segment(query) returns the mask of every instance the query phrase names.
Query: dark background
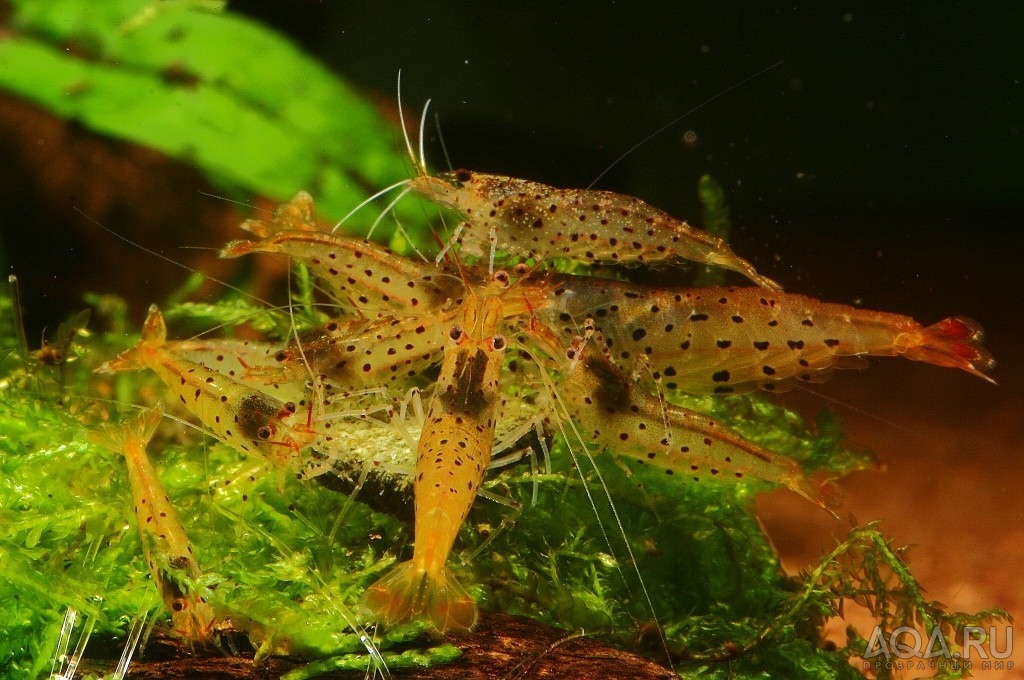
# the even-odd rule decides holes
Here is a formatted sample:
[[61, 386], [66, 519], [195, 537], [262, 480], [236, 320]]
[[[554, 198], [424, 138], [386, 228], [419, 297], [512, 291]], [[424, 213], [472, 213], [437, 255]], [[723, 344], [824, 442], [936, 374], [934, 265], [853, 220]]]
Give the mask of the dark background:
[[[393, 99], [398, 69], [402, 69], [404, 104], [413, 110], [432, 97], [454, 166], [514, 175], [565, 186], [587, 186], [622, 153], [680, 115], [712, 97], [722, 95], [640, 147], [600, 180], [597, 187], [636, 195], [678, 216], [697, 218], [696, 180], [707, 171], [725, 185], [735, 222], [735, 249], [792, 290], [923, 315], [967, 313], [992, 325], [1024, 309], [1007, 294], [1019, 290], [1017, 258], [1024, 215], [1024, 6], [998, 3], [665, 2], [655, 3], [307, 3], [234, 2], [231, 7], [276, 25], [358, 85]], [[724, 94], [734, 84], [780, 61], [780, 65]], [[436, 169], [445, 163], [436, 145], [429, 158]], [[684, 142], [686, 131], [696, 132], [696, 144]]]

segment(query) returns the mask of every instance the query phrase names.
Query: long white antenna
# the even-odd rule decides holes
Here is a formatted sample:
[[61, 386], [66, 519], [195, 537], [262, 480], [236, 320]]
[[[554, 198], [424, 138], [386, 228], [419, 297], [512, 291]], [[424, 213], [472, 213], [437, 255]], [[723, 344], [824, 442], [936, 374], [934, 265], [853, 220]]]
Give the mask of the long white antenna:
[[398, 73], [397, 94], [397, 99], [399, 119], [406, 148], [410, 158], [414, 165], [418, 164], [408, 134], [404, 118], [401, 94], [401, 69]]
[[424, 105], [421, 115], [420, 124], [419, 144], [420, 160], [420, 165], [419, 169], [421, 174], [426, 174], [426, 162], [424, 148], [424, 143], [427, 113], [432, 100], [428, 99]]

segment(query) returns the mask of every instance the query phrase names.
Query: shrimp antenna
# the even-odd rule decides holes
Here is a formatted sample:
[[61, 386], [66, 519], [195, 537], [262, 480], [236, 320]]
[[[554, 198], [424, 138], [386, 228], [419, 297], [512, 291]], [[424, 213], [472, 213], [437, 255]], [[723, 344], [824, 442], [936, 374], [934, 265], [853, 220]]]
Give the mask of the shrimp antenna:
[[628, 149], [608, 165], [585, 189], [590, 189], [613, 168], [628, 156], [660, 134], [709, 104], [782, 64], [785, 60], [780, 60], [749, 76], [703, 101], [670, 121]]
[[445, 159], [446, 166], [448, 170], [454, 172], [455, 168], [454, 168], [443, 136], [438, 112], [434, 116], [434, 122], [438, 137], [439, 142]]
[[[361, 202], [353, 208], [332, 227], [331, 233], [333, 233], [354, 214], [368, 204], [372, 202], [381, 196], [397, 188], [408, 184], [410, 180], [404, 179], [378, 191], [366, 199]], [[403, 192], [403, 196], [407, 192]]]
[[234, 199], [224, 196], [212, 193], [206, 192], [200, 189], [195, 190], [201, 195], [217, 199], [221, 201], [233, 204], [266, 213], [272, 214], [272, 211], [259, 207], [248, 202]]
[[28, 358], [30, 352], [24, 324], [23, 310], [21, 302], [20, 289], [19, 281], [16, 275], [12, 274], [8, 276], [9, 292], [9, 296], [11, 300], [14, 329], [24, 369], [28, 372], [29, 368]]
[[[111, 229], [84, 212], [76, 206], [72, 206], [72, 209], [97, 226], [119, 239], [140, 250], [192, 273], [198, 273], [194, 269], [147, 247], [135, 242]], [[247, 298], [268, 306], [274, 306], [270, 302], [252, 294], [223, 280], [204, 274], [200, 274], [206, 279], [223, 286], [240, 294]]]
[[423, 174], [426, 174], [426, 161], [425, 157], [424, 144], [426, 124], [427, 113], [432, 100], [428, 99], [425, 103], [422, 111], [420, 121], [419, 140], [420, 169]]
[[397, 93], [398, 115], [407, 152], [414, 166], [418, 166], [418, 162], [409, 137], [405, 121], [402, 103], [401, 90], [401, 69], [398, 73]]

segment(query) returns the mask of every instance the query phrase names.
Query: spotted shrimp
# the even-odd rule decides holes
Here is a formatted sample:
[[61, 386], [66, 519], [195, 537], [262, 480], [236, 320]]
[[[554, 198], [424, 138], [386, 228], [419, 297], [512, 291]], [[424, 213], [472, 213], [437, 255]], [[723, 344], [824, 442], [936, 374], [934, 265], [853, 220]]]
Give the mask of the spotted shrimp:
[[295, 402], [286, 402], [200, 363], [196, 363], [174, 353], [167, 347], [166, 326], [160, 310], [153, 304], [144, 323], [141, 338], [133, 347], [97, 369], [97, 373], [111, 373], [148, 368], [156, 373], [181, 404], [191, 412], [222, 441], [244, 452], [253, 452], [283, 468], [298, 464], [298, 453], [314, 439], [316, 433], [309, 427], [308, 414], [298, 413]]
[[[390, 624], [425, 616], [439, 632], [469, 631], [477, 621], [477, 605], [446, 566], [457, 535], [469, 512], [490, 461], [495, 429], [504, 401], [499, 379], [507, 338], [498, 332], [503, 318], [501, 296], [495, 292], [485, 291], [467, 300], [459, 324], [449, 326], [449, 340], [429, 405], [418, 447], [415, 483], [415, 550], [411, 560], [401, 564], [367, 591], [366, 605], [377, 618]], [[500, 291], [507, 287], [508, 277], [498, 274], [495, 279]]]
[[219, 252], [222, 258], [233, 258], [252, 253], [262, 253], [286, 255], [307, 265], [333, 299], [347, 308], [358, 310], [359, 317], [372, 318], [396, 314], [435, 314], [461, 296], [462, 284], [457, 276], [446, 276], [437, 270], [396, 255], [392, 251], [369, 240], [343, 236], [320, 230], [312, 219], [312, 199], [304, 192], [300, 192], [290, 201], [282, 205], [271, 221], [249, 220], [242, 226], [262, 239], [258, 241], [239, 240], [229, 243]]
[[[509, 340], [526, 350], [549, 381], [549, 421], [571, 439], [691, 480], [763, 480], [783, 485], [823, 507], [832, 506], [831, 486], [807, 477], [795, 462], [754, 444], [714, 419], [668, 403], [649, 388], [723, 394], [753, 388], [774, 389], [797, 379], [823, 378], [830, 368], [849, 365], [865, 355], [895, 355], [963, 369], [980, 376], [993, 365], [981, 344], [981, 330], [975, 323], [956, 317], [926, 328], [906, 317], [851, 308], [762, 288], [658, 288], [600, 278], [520, 269], [513, 292], [504, 292], [485, 331], [492, 334], [503, 323]], [[363, 383], [347, 369], [361, 364], [367, 377], [379, 380], [415, 360], [420, 364], [407, 377], [422, 376], [424, 367], [440, 363], [443, 371], [431, 397], [431, 415], [441, 406], [437, 399], [455, 384], [452, 372], [465, 353], [448, 339], [443, 346], [439, 339], [454, 331], [453, 320], [461, 319], [465, 328], [481, 313], [480, 300], [494, 299], [496, 294], [474, 294], [486, 287], [487, 271], [473, 266], [461, 267], [458, 275], [439, 264], [403, 262], [392, 253], [361, 269], [356, 284], [366, 299], [391, 304], [397, 299], [385, 293], [411, 273], [407, 288], [443, 281], [446, 294], [423, 307], [404, 297], [395, 316], [375, 312], [375, 304], [358, 303], [355, 323], [330, 322], [319, 335], [302, 337], [277, 355], [283, 366], [264, 374], [277, 380], [293, 380], [303, 372], [297, 360], [307, 349], [321, 375], [351, 388]], [[369, 590], [368, 606], [387, 622], [425, 615], [440, 630], [462, 630], [471, 626], [476, 612], [461, 587], [454, 585], [443, 563], [479, 483], [477, 465], [457, 470], [471, 494], [428, 494], [421, 481], [455, 473], [443, 447], [459, 440], [445, 420], [428, 415], [420, 440], [417, 473], [417, 547], [414, 558]], [[284, 253], [306, 263], [346, 260], [340, 253], [364, 252], [362, 242], [333, 234], [314, 233], [326, 250], [309, 249], [311, 228], [268, 230], [266, 240], [227, 247], [226, 257], [252, 252]], [[489, 458], [493, 432], [471, 445], [466, 460], [483, 461]], [[492, 356], [475, 369], [478, 376], [500, 364]], [[471, 338], [474, 348], [493, 336], [481, 330]], [[441, 524], [424, 519], [449, 507]], [[403, 329], [387, 341], [380, 328]], [[402, 344], [402, 334], [410, 331], [413, 342]], [[359, 265], [350, 260], [343, 265], [350, 272]], [[434, 309], [434, 315], [419, 314], [424, 307]], [[345, 370], [330, 376], [332, 366]], [[422, 455], [426, 445], [433, 457]]]
[[757, 272], [752, 264], [735, 254], [724, 240], [675, 218], [637, 198], [609, 191], [560, 189], [527, 180], [460, 169], [454, 172], [433, 176], [422, 173], [407, 182], [410, 189], [458, 212], [465, 221], [453, 236], [465, 255], [483, 256], [488, 245], [492, 266], [495, 251], [500, 250], [514, 256], [548, 261], [555, 257], [564, 257], [594, 264], [652, 264], [679, 259], [719, 266], [741, 273], [759, 286], [771, 291], [781, 291], [780, 285]]
[[202, 572], [177, 512], [170, 501], [145, 449], [164, 416], [163, 408], [159, 405], [143, 411], [130, 422], [118, 426], [110, 425], [89, 432], [89, 439], [95, 444], [123, 454], [127, 467], [139, 533], [146, 561], [165, 605], [171, 615], [173, 630], [189, 642], [207, 643], [210, 639], [215, 622], [214, 610], [201, 595], [191, 591], [180, 576], [185, 576], [194, 583], [202, 577]]
[[799, 381], [823, 382], [834, 368], [861, 367], [865, 356], [896, 356], [962, 370], [992, 382], [985, 373], [994, 367], [994, 360], [981, 344], [984, 335], [979, 324], [964, 317], [950, 317], [926, 328], [910, 317], [824, 302], [801, 295], [754, 288], [718, 287], [696, 289], [659, 287], [577, 275], [554, 274], [549, 278], [554, 303], [540, 308], [537, 315], [561, 335], [566, 343], [585, 329], [597, 334], [597, 341], [612, 361], [644, 377], [648, 383], [662, 382], [667, 389], [696, 394], [733, 394], [757, 388], [775, 392]]

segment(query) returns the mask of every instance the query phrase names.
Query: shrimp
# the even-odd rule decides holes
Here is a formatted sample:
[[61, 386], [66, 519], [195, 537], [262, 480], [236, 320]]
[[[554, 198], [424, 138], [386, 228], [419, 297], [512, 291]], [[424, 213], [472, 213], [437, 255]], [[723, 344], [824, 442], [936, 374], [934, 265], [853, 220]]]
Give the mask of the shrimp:
[[432, 314], [460, 301], [465, 291], [459, 278], [441, 274], [437, 268], [398, 256], [387, 248], [368, 241], [311, 230], [277, 231], [261, 241], [238, 240], [230, 243], [220, 251], [221, 258], [232, 258], [255, 252], [284, 254], [308, 265], [333, 297], [339, 301], [350, 301], [367, 319], [392, 313], [411, 313]]
[[490, 246], [492, 263], [494, 250], [502, 250], [513, 256], [549, 260], [554, 257], [565, 257], [589, 263], [656, 263], [680, 258], [737, 271], [762, 287], [772, 291], [782, 290], [780, 285], [757, 272], [751, 264], [734, 253], [724, 240], [691, 226], [636, 198], [608, 191], [561, 189], [522, 179], [459, 170], [434, 177], [422, 173], [408, 182], [411, 189], [459, 212], [466, 221], [460, 228], [458, 238], [464, 254], [483, 256], [485, 244]]
[[466, 301], [460, 325], [449, 326], [449, 337], [439, 377], [430, 400], [424, 429], [419, 440], [414, 488], [415, 504], [415, 547], [412, 559], [397, 566], [394, 570], [369, 588], [365, 600], [368, 610], [388, 625], [425, 615], [438, 632], [468, 632], [477, 623], [477, 604], [446, 566], [454, 541], [473, 503], [489, 463], [497, 420], [505, 400], [498, 383], [507, 339], [496, 332], [503, 316], [500, 296], [491, 293]]
[[297, 464], [297, 453], [316, 437], [308, 422], [288, 423], [297, 417], [295, 403], [281, 401], [202, 364], [191, 361], [173, 353], [167, 347], [165, 322], [158, 308], [153, 304], [144, 323], [141, 339], [135, 346], [95, 370], [99, 373], [109, 373], [146, 368], [152, 369], [185, 407], [194, 415], [220, 440], [243, 452], [256, 452], [281, 467]]
[[727, 483], [755, 479], [783, 485], [816, 504], [830, 511], [835, 502], [830, 485], [819, 485], [806, 476], [794, 460], [780, 456], [742, 437], [713, 418], [660, 400], [636, 386], [628, 376], [604, 356], [579, 344], [566, 352], [571, 364], [564, 372], [561, 392], [572, 428], [583, 441], [589, 440], [623, 457], [664, 469], [667, 475], [681, 474], [695, 482], [712, 479]]
[[274, 364], [247, 368], [244, 379], [262, 379], [269, 384], [286, 384], [304, 380], [310, 372], [318, 376], [333, 391], [347, 392], [375, 387], [384, 384], [410, 381], [440, 361], [445, 339], [444, 325], [454, 318], [455, 311], [441, 312], [437, 318], [416, 315], [399, 318], [388, 316], [368, 322], [359, 318], [345, 322], [329, 321], [320, 328], [299, 336], [297, 341], [271, 353]]
[[171, 614], [174, 631], [189, 641], [205, 643], [209, 641], [215, 620], [214, 611], [205, 599], [183, 587], [179, 574], [184, 573], [193, 583], [201, 578], [202, 574], [183, 526], [160, 481], [145, 450], [163, 416], [162, 405], [145, 410], [129, 423], [119, 426], [106, 426], [102, 430], [88, 432], [88, 438], [92, 443], [123, 454], [126, 461], [139, 532], [146, 561], [166, 607]]
[[991, 355], [982, 347], [983, 331], [975, 321], [956, 316], [926, 327], [906, 316], [823, 302], [805, 296], [753, 288], [716, 287], [699, 289], [661, 288], [598, 278], [555, 274], [550, 285], [557, 302], [537, 314], [566, 339], [572, 339], [585, 325], [599, 332], [610, 356], [617, 363], [642, 360], [655, 380], [663, 380], [666, 387], [696, 394], [731, 394], [759, 387], [771, 391], [797, 380], [820, 382], [833, 367], [856, 366], [862, 356], [896, 356], [959, 369], [992, 382], [984, 373], [995, 366]]

